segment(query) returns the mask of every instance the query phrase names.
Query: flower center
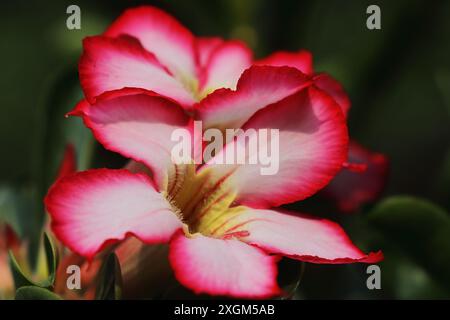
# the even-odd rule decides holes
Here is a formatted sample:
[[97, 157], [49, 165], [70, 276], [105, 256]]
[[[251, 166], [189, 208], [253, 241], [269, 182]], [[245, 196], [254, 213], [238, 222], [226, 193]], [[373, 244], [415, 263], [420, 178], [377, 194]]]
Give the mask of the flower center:
[[204, 98], [209, 94], [213, 92], [216, 88], [206, 87], [208, 88], [200, 88], [199, 80], [195, 78], [192, 78], [188, 76], [179, 75], [177, 78], [182, 84], [192, 95], [197, 102], [201, 101]]
[[175, 176], [169, 184], [167, 195], [168, 199], [186, 226], [185, 231], [187, 236], [191, 236], [197, 233], [200, 233], [206, 236], [222, 238], [244, 235], [242, 231], [234, 232], [238, 224], [238, 218], [244, 208], [239, 206], [234, 206], [234, 201], [236, 197], [236, 193], [232, 189], [227, 182], [227, 177], [215, 178], [208, 169], [196, 174], [194, 165], [177, 165]]

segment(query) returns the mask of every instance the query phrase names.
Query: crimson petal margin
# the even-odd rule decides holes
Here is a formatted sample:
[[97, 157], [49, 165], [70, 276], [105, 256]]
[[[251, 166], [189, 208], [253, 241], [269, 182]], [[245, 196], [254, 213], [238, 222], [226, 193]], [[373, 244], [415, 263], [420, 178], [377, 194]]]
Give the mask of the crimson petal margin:
[[239, 232], [241, 229], [247, 231], [249, 235], [240, 239], [243, 241], [263, 249], [268, 253], [279, 254], [305, 262], [327, 264], [358, 263], [375, 263], [381, 261], [383, 258], [381, 251], [374, 253], [365, 254], [353, 244], [343, 229], [337, 224], [329, 220], [321, 219], [306, 215], [300, 215], [296, 213], [280, 212], [272, 210], [259, 210], [249, 208], [239, 217], [240, 225], [232, 232]]
[[191, 32], [173, 17], [165, 12], [153, 6], [141, 6], [126, 10], [123, 14], [116, 19], [106, 31], [104, 35], [110, 37], [117, 37], [124, 34], [132, 36], [138, 39], [146, 50], [154, 54], [160, 62], [179, 78], [184, 78], [195, 79], [196, 73], [195, 38]]
[[163, 66], [153, 54], [145, 50], [137, 40], [129, 36], [123, 36], [116, 38], [110, 38], [102, 36], [94, 36], [83, 39], [83, 46], [84, 50], [79, 63], [79, 73], [81, 85], [88, 101], [91, 103], [95, 102], [96, 97], [108, 91], [116, 90], [128, 87], [140, 88], [153, 91], [174, 100], [189, 109], [195, 101], [192, 93], [182, 85], [180, 81], [174, 78], [172, 74]]
[[253, 114], [269, 105], [279, 101], [312, 84], [312, 80], [307, 76], [295, 68], [287, 67], [259, 66], [252, 66], [243, 72], [236, 86], [236, 90], [224, 89], [219, 89], [210, 94], [205, 98], [195, 107], [197, 119], [203, 121], [204, 128], [212, 128], [227, 129], [240, 128]]
[[287, 66], [295, 68], [301, 71], [306, 74], [310, 75], [314, 73], [313, 66], [313, 58], [311, 52], [304, 50], [300, 50], [296, 52], [278, 51], [266, 57], [261, 59], [254, 62], [255, 65], [280, 66]]

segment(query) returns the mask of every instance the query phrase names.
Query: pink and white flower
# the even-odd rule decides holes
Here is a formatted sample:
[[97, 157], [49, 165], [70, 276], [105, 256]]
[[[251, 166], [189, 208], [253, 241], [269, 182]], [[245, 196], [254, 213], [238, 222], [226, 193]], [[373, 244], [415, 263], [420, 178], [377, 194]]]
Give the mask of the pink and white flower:
[[[251, 50], [242, 42], [234, 40], [226, 41], [218, 37], [203, 38], [195, 36], [175, 19], [166, 13], [154, 7], [144, 6], [126, 10], [101, 36], [90, 37], [84, 40], [84, 50], [79, 67], [81, 84], [87, 99], [91, 103], [95, 102], [96, 97], [104, 92], [128, 87], [141, 88], [155, 92], [181, 104], [185, 110], [191, 111], [208, 103], [197, 104], [210, 93], [215, 92], [209, 101], [226, 98], [214, 108], [223, 110], [212, 110], [200, 111], [206, 121], [210, 122], [210, 126], [228, 124], [221, 119], [224, 113], [233, 112], [227, 108], [227, 90], [214, 91], [220, 88], [226, 88], [234, 90], [243, 71], [252, 65], [267, 66], [288, 66], [302, 71], [317, 86], [333, 98], [346, 116], [350, 108], [350, 100], [340, 83], [325, 73], [315, 74], [312, 55], [307, 49], [296, 52], [278, 51], [262, 59], [253, 61]], [[338, 189], [331, 187], [325, 193], [333, 199], [342, 211], [354, 211], [364, 203], [374, 199], [382, 192], [387, 176], [387, 158], [377, 152], [375, 157], [366, 156], [355, 159], [370, 168], [375, 168], [376, 175], [361, 169], [359, 173], [350, 172], [345, 166], [334, 184]], [[257, 93], [263, 95], [269, 101], [278, 101], [279, 96], [286, 93], [272, 93], [269, 88]], [[361, 155], [361, 146], [353, 150], [353, 146], [358, 144], [352, 142], [349, 146], [349, 156], [353, 159], [355, 154]], [[246, 106], [236, 106], [238, 113], [253, 112], [252, 108], [245, 110]], [[343, 192], [339, 187], [345, 184], [352, 192]], [[370, 150], [365, 150], [363, 154], [370, 154]], [[239, 116], [242, 122], [247, 118]], [[218, 118], [219, 122], [213, 119]]]
[[[80, 80], [86, 96], [69, 115], [80, 116], [99, 142], [107, 149], [134, 160], [130, 170], [95, 169], [69, 175], [57, 180], [46, 196], [45, 203], [52, 220], [52, 228], [56, 236], [75, 253], [91, 259], [109, 245], [133, 236], [148, 244], [169, 243], [169, 259], [177, 279], [194, 292], [237, 297], [267, 298], [281, 293], [276, 281], [278, 258], [282, 256], [313, 263], [373, 263], [382, 260], [382, 252], [365, 254], [358, 249], [339, 226], [331, 221], [274, 209], [281, 205], [305, 199], [325, 187], [347, 162], [348, 136], [345, 113], [346, 101], [339, 83], [325, 75], [312, 75], [312, 66], [307, 64], [308, 53], [298, 53], [301, 59], [292, 64], [280, 66], [276, 57], [252, 66], [251, 52], [241, 43], [213, 38], [196, 38], [173, 18], [153, 7], [141, 7], [128, 10], [101, 36], [86, 38], [80, 65]], [[260, 164], [217, 165], [212, 161], [199, 165], [174, 163], [171, 158], [171, 133], [180, 127], [193, 132], [193, 120], [202, 121], [204, 129], [278, 129], [280, 142], [279, 172], [273, 176], [259, 175]], [[234, 146], [232, 142], [224, 146], [223, 151]], [[288, 53], [280, 56], [291, 58]]]
[[[55, 234], [62, 242], [78, 254], [92, 258], [107, 245], [122, 240], [131, 235], [146, 243], [170, 243], [170, 261], [178, 281], [196, 292], [241, 297], [269, 297], [280, 293], [276, 280], [276, 263], [280, 254], [306, 262], [325, 263], [376, 262], [383, 258], [381, 253], [364, 254], [354, 246], [339, 226], [326, 220], [270, 209], [276, 206], [306, 198], [325, 186], [341, 168], [346, 159], [347, 145], [347, 130], [344, 116], [334, 100], [314, 86], [304, 86], [307, 82], [300, 72], [291, 68], [265, 67], [252, 67], [242, 77], [236, 91], [227, 91], [230, 109], [243, 104], [254, 107], [253, 115], [245, 113], [246, 120], [240, 120], [231, 113], [226, 123], [247, 128], [278, 128], [280, 132], [280, 170], [276, 176], [263, 176], [255, 173], [259, 165], [178, 165], [171, 162], [170, 153], [173, 143], [170, 139], [170, 132], [179, 127], [190, 128], [193, 121], [180, 105], [147, 91], [139, 89], [125, 89], [100, 95], [94, 104], [84, 103], [78, 106], [76, 112], [104, 146], [145, 165], [150, 169], [150, 174], [125, 170], [100, 169], [77, 173], [58, 180], [51, 188], [45, 200], [47, 209], [52, 218], [52, 227]], [[290, 95], [275, 102], [256, 99], [262, 87], [273, 86], [273, 92], [287, 91]], [[214, 101], [206, 99], [200, 110], [215, 109]], [[286, 89], [295, 81], [299, 81], [297, 92]]]

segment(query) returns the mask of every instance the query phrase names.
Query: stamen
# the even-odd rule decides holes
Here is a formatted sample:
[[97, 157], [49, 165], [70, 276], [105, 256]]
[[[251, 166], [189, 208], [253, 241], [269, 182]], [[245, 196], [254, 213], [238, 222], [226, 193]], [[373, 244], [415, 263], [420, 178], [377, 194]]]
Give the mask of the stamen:
[[248, 231], [244, 230], [242, 231], [238, 231], [226, 234], [223, 237], [223, 239], [228, 240], [232, 238], [248, 237], [251, 234]]
[[[190, 234], [200, 233], [206, 236], [219, 237], [221, 238], [227, 230], [231, 227], [228, 223], [241, 213], [242, 208], [232, 206], [237, 195], [231, 190], [226, 182], [228, 178], [233, 174], [231, 172], [217, 179], [211, 176], [210, 171], [206, 170], [198, 173], [193, 166], [187, 170], [180, 167], [178, 173], [176, 170], [173, 178], [178, 177], [177, 181], [173, 181], [173, 185], [181, 183], [182, 185], [175, 187], [171, 185], [170, 191], [164, 194], [179, 218], [186, 226], [186, 232]], [[175, 189], [180, 190], [174, 194]]]

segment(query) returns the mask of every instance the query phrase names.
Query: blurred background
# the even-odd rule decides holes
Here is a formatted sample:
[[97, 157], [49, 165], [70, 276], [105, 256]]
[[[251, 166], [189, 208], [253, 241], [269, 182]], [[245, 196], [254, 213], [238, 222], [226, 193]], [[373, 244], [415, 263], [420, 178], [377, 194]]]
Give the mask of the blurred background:
[[[300, 298], [378, 299], [383, 298], [409, 299], [450, 298], [450, 223], [448, 215], [450, 202], [450, 1], [421, 1], [417, 0], [377, 1], [271, 0], [161, 1], [64, 1], [19, 1], [0, 3], [1, 58], [0, 100], [0, 218], [16, 226], [20, 235], [36, 237], [44, 219], [42, 199], [53, 179], [67, 141], [76, 147], [79, 169], [94, 167], [120, 167], [125, 160], [107, 152], [94, 142], [89, 131], [83, 127], [78, 119], [65, 119], [64, 115], [82, 96], [78, 82], [76, 66], [81, 52], [81, 41], [85, 36], [99, 34], [127, 7], [150, 3], [168, 11], [198, 36], [220, 35], [225, 38], [237, 38], [245, 40], [259, 58], [277, 50], [297, 50], [303, 48], [313, 52], [315, 70], [330, 73], [344, 85], [353, 103], [349, 118], [349, 129], [352, 137], [366, 147], [384, 154], [389, 158], [390, 172], [385, 190], [377, 203], [366, 205], [358, 213], [343, 215], [330, 205], [313, 197], [295, 208], [321, 213], [341, 223], [355, 242], [365, 249], [383, 249], [387, 259], [380, 264], [382, 275], [382, 290], [368, 290], [366, 286], [366, 265], [329, 266], [307, 264], [296, 295]], [[67, 30], [66, 25], [66, 7], [76, 3], [81, 9], [81, 30]], [[372, 3], [381, 7], [381, 30], [367, 30], [366, 25], [366, 9]]]

